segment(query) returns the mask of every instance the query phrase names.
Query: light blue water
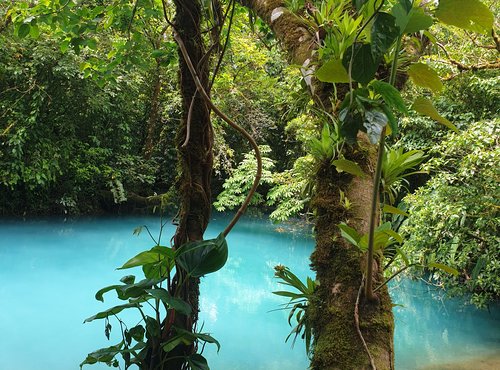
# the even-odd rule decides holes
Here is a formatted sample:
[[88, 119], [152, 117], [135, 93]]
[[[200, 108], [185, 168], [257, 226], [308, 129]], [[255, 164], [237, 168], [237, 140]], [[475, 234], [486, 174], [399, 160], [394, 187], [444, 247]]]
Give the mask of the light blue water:
[[[118, 325], [114, 323], [111, 342], [104, 337], [104, 324], [98, 321], [83, 325], [84, 319], [119, 302], [106, 295], [104, 304], [93, 299], [96, 290], [114, 283], [131, 272], [113, 270], [140, 251], [152, 247], [152, 242], [144, 231], [139, 237], [132, 235], [132, 229], [143, 224], [149, 225], [155, 235], [160, 221], [155, 217], [132, 218], [84, 220], [74, 222], [51, 220], [0, 223], [0, 370], [74, 370], [90, 351], [119, 342]], [[204, 332], [209, 332], [221, 342], [222, 348], [218, 354], [210, 347], [206, 353], [213, 370], [305, 370], [308, 364], [301, 341], [292, 349], [284, 340], [290, 329], [286, 322], [286, 312], [272, 312], [284, 299], [269, 293], [280, 288], [273, 277], [273, 267], [280, 263], [288, 266], [302, 278], [309, 274], [308, 259], [313, 247], [313, 240], [298, 226], [278, 226], [262, 220], [246, 219], [239, 223], [229, 236], [230, 256], [227, 264], [222, 270], [203, 279], [201, 289], [201, 320]], [[393, 290], [394, 301], [405, 306], [396, 308], [396, 369], [418, 369], [430, 365], [500, 353], [500, 309], [491, 314], [463, 307], [458, 300], [432, 300], [434, 293], [421, 284], [406, 282]], [[223, 228], [228, 220], [218, 215], [211, 224], [207, 237], [215, 237]], [[125, 314], [123, 319], [133, 327], [137, 322], [137, 316]], [[168, 240], [174, 229], [168, 226], [163, 240]], [[88, 369], [109, 369], [104, 365], [92, 365]]]

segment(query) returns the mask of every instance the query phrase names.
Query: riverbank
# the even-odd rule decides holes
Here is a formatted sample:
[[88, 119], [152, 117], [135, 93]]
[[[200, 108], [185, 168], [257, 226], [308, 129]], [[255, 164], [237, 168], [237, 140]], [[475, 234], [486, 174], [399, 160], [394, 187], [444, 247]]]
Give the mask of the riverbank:
[[500, 369], [500, 352], [498, 354], [482, 357], [475, 358], [464, 362], [464, 361], [444, 363], [436, 365], [426, 366], [428, 367], [421, 368], [421, 370], [495, 370]]

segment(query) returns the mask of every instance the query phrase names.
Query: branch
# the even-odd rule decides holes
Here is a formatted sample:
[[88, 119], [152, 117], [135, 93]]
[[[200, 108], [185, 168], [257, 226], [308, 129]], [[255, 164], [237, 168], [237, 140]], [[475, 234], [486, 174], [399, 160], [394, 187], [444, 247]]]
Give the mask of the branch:
[[207, 104], [213, 111], [217, 115], [246, 138], [249, 142], [254, 150], [257, 161], [257, 172], [252, 187], [247, 195], [247, 196], [235, 215], [223, 232], [225, 237], [232, 229], [248, 206], [259, 184], [262, 173], [262, 160], [258, 146], [255, 141], [249, 133], [230, 119], [221, 111], [216, 107], [208, 95], [203, 86], [193, 65], [184, 43], [175, 29], [174, 29], [173, 34], [174, 38], [178, 44], [181, 52], [190, 71], [199, 92]]

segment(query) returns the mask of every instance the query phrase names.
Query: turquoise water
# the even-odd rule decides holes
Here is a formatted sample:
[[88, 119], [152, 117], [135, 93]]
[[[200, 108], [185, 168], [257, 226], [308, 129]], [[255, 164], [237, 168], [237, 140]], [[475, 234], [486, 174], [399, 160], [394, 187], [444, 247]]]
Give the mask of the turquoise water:
[[[145, 231], [138, 237], [131, 234], [136, 225], [148, 224], [156, 235], [160, 220], [150, 217], [69, 221], [46, 220], [0, 223], [0, 370], [76, 370], [89, 351], [118, 343], [118, 324], [114, 323], [111, 342], [104, 337], [104, 323], [98, 321], [83, 325], [83, 319], [116, 303], [111, 294], [105, 297], [104, 304], [93, 299], [96, 290], [116, 282], [131, 271], [118, 271], [114, 269], [140, 251], [153, 246]], [[308, 364], [301, 341], [292, 349], [284, 340], [289, 331], [284, 311], [273, 311], [283, 300], [269, 292], [280, 288], [273, 277], [273, 267], [279, 263], [288, 266], [302, 278], [309, 274], [308, 257], [313, 247], [313, 241], [299, 225], [278, 226], [262, 220], [246, 219], [239, 223], [229, 237], [230, 255], [227, 265], [220, 271], [202, 279], [200, 317], [204, 332], [209, 332], [221, 342], [222, 348], [218, 354], [210, 347], [205, 351], [213, 370], [305, 370]], [[419, 283], [404, 281], [392, 289], [395, 302], [405, 306], [396, 308], [396, 369], [423, 369], [429, 366], [459, 361], [463, 362], [500, 354], [500, 309], [495, 309], [490, 313], [463, 306], [459, 300], [443, 299], [438, 293]], [[211, 224], [207, 237], [215, 237], [228, 220], [219, 215]], [[123, 320], [133, 326], [137, 323], [137, 315], [123, 315]], [[164, 242], [168, 240], [174, 229], [169, 226], [164, 233]], [[92, 365], [88, 369], [109, 369], [104, 365]]]

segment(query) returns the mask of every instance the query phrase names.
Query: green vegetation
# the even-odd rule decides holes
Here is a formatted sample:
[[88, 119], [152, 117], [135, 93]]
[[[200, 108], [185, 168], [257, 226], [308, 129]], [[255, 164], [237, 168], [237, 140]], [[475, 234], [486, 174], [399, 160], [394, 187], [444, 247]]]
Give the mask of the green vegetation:
[[[125, 303], [87, 319], [107, 320], [121, 310], [138, 309], [142, 323], [123, 331], [123, 342], [89, 355], [83, 364], [104, 362], [114, 366], [120, 353], [127, 369], [133, 363], [144, 369], [209, 369], [197, 346], [198, 341], [218, 344], [214, 338], [196, 331], [199, 277], [222, 268], [227, 257], [226, 236], [248, 206], [265, 210], [275, 222], [306, 215], [316, 222], [317, 247], [311, 259], [319, 283], [302, 283], [285, 267], [276, 270], [277, 277], [301, 293], [277, 292], [292, 299], [287, 306], [298, 323], [291, 332], [304, 337], [313, 368], [393, 368], [392, 309], [386, 283], [403, 272], [424, 277], [454, 293], [472, 293], [471, 301], [482, 308], [500, 297], [498, 234], [498, 187], [499, 39], [494, 21], [499, 5], [472, 0], [411, 1], [407, 0], [240, 1], [204, 0], [86, 2], [47, 0], [0, 3], [0, 215], [72, 214], [163, 210], [168, 199], [176, 213], [177, 230], [168, 248], [155, 239], [155, 246], [131, 259], [121, 268], [142, 267], [145, 279], [137, 283], [131, 275], [97, 293], [101, 301], [105, 292], [114, 290]], [[218, 239], [202, 241], [212, 207], [219, 211], [240, 209]], [[148, 304], [153, 311], [149, 316], [141, 309]]]

